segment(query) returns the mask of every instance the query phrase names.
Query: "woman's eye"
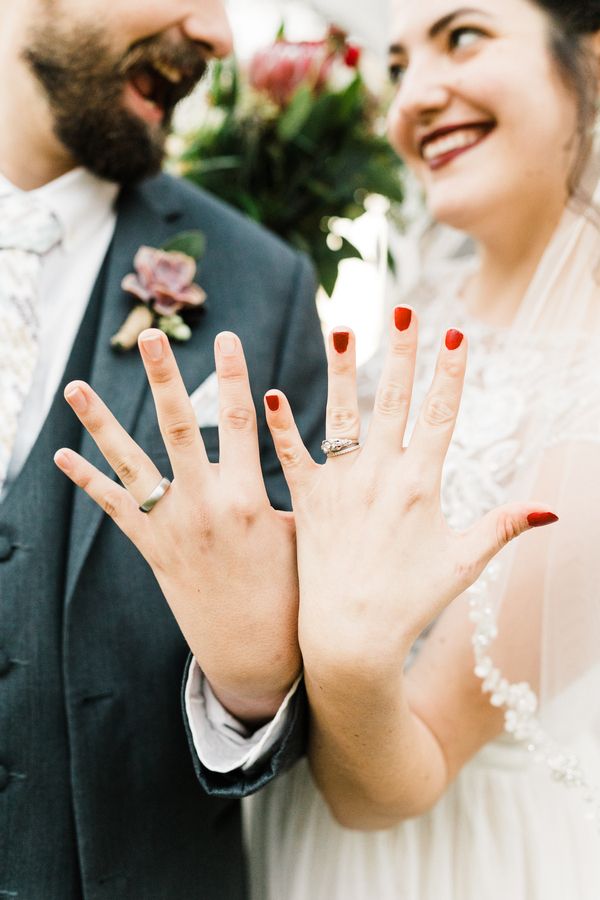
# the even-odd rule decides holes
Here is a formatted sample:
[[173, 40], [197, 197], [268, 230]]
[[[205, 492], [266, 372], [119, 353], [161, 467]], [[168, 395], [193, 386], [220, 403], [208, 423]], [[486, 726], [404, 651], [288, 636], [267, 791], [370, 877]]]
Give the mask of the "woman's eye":
[[484, 34], [481, 30], [473, 27], [461, 27], [451, 31], [449, 39], [451, 49], [460, 49], [467, 48], [471, 46], [482, 38]]
[[388, 71], [389, 78], [392, 84], [397, 84], [402, 78], [406, 70], [406, 66], [397, 62], [389, 64]]

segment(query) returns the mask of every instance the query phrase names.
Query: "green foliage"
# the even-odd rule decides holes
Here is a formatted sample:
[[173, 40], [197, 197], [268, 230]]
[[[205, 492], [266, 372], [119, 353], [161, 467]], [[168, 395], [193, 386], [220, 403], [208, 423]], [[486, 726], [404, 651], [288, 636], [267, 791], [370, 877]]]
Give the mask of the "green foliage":
[[195, 230], [191, 230], [180, 233], [165, 243], [161, 249], [168, 252], [178, 252], [183, 253], [191, 257], [197, 261], [204, 255], [206, 242], [204, 234], [200, 231]]
[[300, 85], [287, 105], [282, 108], [249, 86], [245, 76], [232, 61], [215, 65], [209, 96], [213, 108], [204, 125], [187, 137], [184, 151], [176, 162], [186, 177], [241, 210], [311, 256], [325, 291], [332, 294], [340, 260], [361, 255], [346, 239], [338, 249], [330, 249], [328, 221], [333, 218], [356, 218], [364, 212], [368, 194], [381, 194], [397, 205], [403, 200], [401, 164], [383, 136], [375, 128], [380, 113], [358, 70], [348, 85], [338, 90], [327, 84], [317, 92], [306, 82]]

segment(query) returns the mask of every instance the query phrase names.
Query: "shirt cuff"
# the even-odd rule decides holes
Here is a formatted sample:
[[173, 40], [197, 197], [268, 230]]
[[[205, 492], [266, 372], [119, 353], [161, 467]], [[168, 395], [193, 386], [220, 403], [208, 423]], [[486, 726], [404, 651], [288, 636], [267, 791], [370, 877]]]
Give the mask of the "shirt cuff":
[[287, 721], [290, 701], [297, 689], [301, 676], [296, 679], [272, 720], [252, 733], [223, 707], [215, 695], [195, 659], [190, 666], [185, 691], [185, 709], [195, 750], [201, 762], [207, 769], [216, 773], [227, 773], [238, 769], [247, 770], [266, 759], [284, 732]]

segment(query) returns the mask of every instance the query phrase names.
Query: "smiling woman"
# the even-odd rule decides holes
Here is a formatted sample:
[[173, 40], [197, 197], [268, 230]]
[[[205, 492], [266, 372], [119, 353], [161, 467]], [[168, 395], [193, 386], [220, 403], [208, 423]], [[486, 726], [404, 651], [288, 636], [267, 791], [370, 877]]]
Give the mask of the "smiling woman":
[[[389, 73], [398, 86], [389, 121], [390, 141], [421, 182], [433, 219], [468, 233], [477, 252], [437, 264], [403, 302], [395, 327], [420, 339], [416, 365], [406, 347], [397, 347], [396, 358], [415, 364], [414, 397], [425, 402], [441, 334], [450, 327], [455, 354], [471, 341], [461, 411], [435, 499], [441, 490], [445, 524], [468, 541], [478, 517], [501, 502], [537, 498], [559, 514], [561, 522], [521, 540], [495, 560], [469, 589], [441, 612], [427, 607], [425, 584], [437, 580], [439, 593], [449, 588], [442, 558], [427, 549], [440, 521], [433, 510], [416, 548], [403, 530], [406, 517], [388, 518], [386, 499], [393, 495], [393, 466], [366, 471], [357, 452], [347, 456], [347, 482], [341, 473], [337, 497], [353, 497], [354, 515], [338, 502], [336, 517], [313, 499], [295, 503], [300, 576], [300, 639], [312, 716], [310, 768], [301, 765], [252, 801], [249, 814], [255, 898], [259, 900], [561, 900], [598, 900], [600, 889], [599, 838], [586, 818], [600, 825], [600, 613], [597, 538], [600, 526], [600, 147], [595, 146], [595, 111], [600, 93], [600, 3], [478, 0], [464, 5], [450, 0], [394, 0]], [[375, 362], [365, 372], [361, 399], [376, 404], [370, 431], [381, 444], [380, 415], [393, 416], [410, 391], [412, 369], [394, 390], [381, 388]], [[408, 465], [423, 416], [443, 426], [448, 408], [427, 405], [420, 418], [412, 416], [398, 465]], [[426, 492], [424, 460], [415, 475], [411, 512]], [[421, 592], [411, 590], [409, 574], [421, 565]], [[453, 355], [436, 369], [456, 374], [459, 359]], [[499, 544], [515, 533], [507, 522], [495, 532]], [[386, 446], [401, 438], [388, 432]]]

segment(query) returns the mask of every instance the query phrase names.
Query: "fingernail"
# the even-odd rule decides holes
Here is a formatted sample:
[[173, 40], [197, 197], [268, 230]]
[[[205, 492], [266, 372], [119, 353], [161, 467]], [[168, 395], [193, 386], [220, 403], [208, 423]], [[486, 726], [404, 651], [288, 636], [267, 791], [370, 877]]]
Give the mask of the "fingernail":
[[345, 353], [347, 349], [349, 344], [349, 340], [350, 336], [348, 331], [334, 331], [333, 334], [333, 344], [335, 349], [337, 353], [341, 354]]
[[266, 394], [266, 402], [269, 409], [274, 412], [278, 410], [280, 405], [280, 397], [276, 394]]
[[528, 515], [527, 520], [530, 527], [540, 527], [554, 523], [558, 521], [558, 516], [550, 512], [535, 512]]
[[68, 469], [70, 464], [70, 457], [68, 451], [65, 449], [61, 449], [56, 452], [54, 456], [54, 460], [57, 466], [63, 470]]
[[140, 343], [145, 353], [151, 361], [157, 362], [163, 357], [164, 353], [163, 340], [159, 335], [151, 334], [148, 336], [140, 339]]
[[234, 335], [227, 333], [219, 335], [218, 342], [218, 347], [223, 356], [232, 356], [236, 351], [236, 341]]
[[451, 329], [447, 332], [445, 340], [445, 344], [448, 350], [455, 350], [459, 348], [462, 343], [464, 336], [461, 332], [455, 329]]
[[86, 397], [82, 390], [78, 387], [68, 387], [65, 391], [65, 397], [68, 402], [75, 412], [80, 414], [84, 412], [88, 406]]
[[406, 331], [410, 326], [412, 318], [412, 309], [405, 307], [396, 307], [394, 311], [394, 319], [397, 330], [402, 331]]

